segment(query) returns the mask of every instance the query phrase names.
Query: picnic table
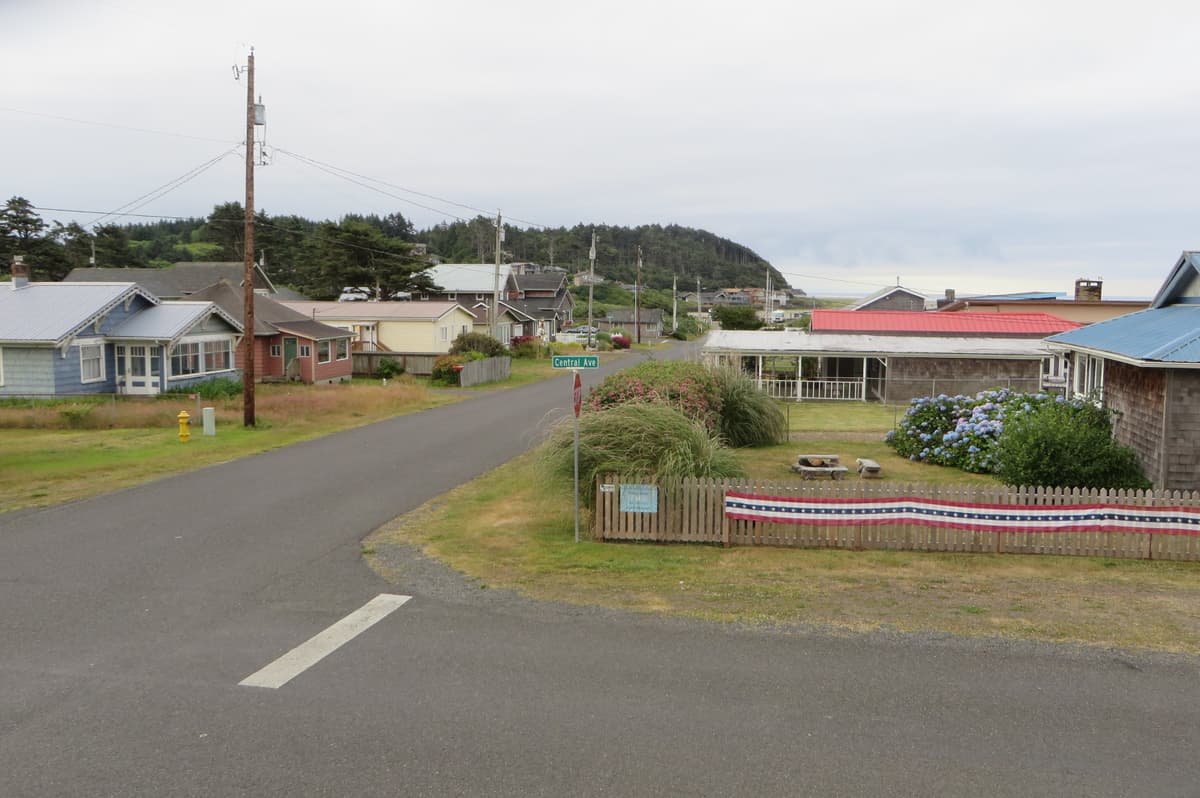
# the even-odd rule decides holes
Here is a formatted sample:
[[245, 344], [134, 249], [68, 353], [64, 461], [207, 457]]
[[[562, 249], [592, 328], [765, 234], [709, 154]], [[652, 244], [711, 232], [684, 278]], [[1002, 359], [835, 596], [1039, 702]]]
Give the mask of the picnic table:
[[805, 479], [810, 479], [827, 476], [831, 479], [840, 479], [848, 472], [847, 468], [840, 465], [840, 457], [835, 454], [803, 454], [798, 456], [797, 463], [791, 466], [792, 471], [799, 474]]

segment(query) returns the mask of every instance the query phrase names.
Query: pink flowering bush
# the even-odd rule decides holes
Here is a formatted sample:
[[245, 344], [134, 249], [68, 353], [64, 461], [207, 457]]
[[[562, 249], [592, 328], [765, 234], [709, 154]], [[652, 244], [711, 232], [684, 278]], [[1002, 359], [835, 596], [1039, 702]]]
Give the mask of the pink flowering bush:
[[589, 393], [587, 405], [593, 411], [630, 403], [650, 403], [667, 405], [680, 411], [689, 418], [699, 421], [711, 432], [720, 429], [721, 389], [713, 373], [701, 364], [682, 361], [668, 361], [648, 360], [607, 378]]

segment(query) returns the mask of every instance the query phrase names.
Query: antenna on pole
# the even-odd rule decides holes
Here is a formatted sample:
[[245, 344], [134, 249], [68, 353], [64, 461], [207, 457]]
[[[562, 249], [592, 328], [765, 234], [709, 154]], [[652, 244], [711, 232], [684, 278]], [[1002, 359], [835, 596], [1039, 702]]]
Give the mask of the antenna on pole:
[[635, 301], [634, 315], [635, 339], [637, 343], [641, 344], [640, 304], [641, 279], [642, 259], [642, 249], [640, 245], [637, 246], [637, 269], [635, 285], [635, 293], [634, 297]]
[[494, 288], [492, 301], [491, 326], [492, 337], [499, 340], [499, 304], [501, 249], [505, 237], [500, 210], [498, 209], [495, 223], [496, 231], [496, 237], [494, 267]]

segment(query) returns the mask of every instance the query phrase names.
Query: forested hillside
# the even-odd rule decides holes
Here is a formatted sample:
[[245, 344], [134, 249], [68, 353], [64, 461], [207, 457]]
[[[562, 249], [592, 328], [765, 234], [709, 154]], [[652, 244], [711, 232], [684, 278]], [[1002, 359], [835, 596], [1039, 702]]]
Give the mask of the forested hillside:
[[[399, 212], [384, 216], [347, 214], [337, 221], [315, 221], [292, 215], [273, 216], [262, 211], [256, 215], [255, 250], [273, 280], [317, 298], [335, 298], [344, 285], [378, 286], [384, 296], [393, 292], [419, 290], [429, 284], [420, 271], [430, 262], [416, 247], [423, 243], [428, 254], [449, 262], [493, 262], [495, 251], [494, 221], [483, 217], [418, 230]], [[763, 285], [769, 269], [775, 287], [787, 286], [781, 275], [751, 249], [706, 231], [672, 225], [646, 225], [635, 227], [577, 225], [571, 228], [526, 228], [506, 224], [502, 258], [507, 262], [529, 261], [562, 267], [571, 272], [587, 270], [592, 231], [597, 239], [596, 273], [610, 281], [634, 283], [638, 245], [643, 253], [642, 282], [650, 288], [669, 289], [676, 276], [681, 290], [694, 290], [698, 278], [704, 290]], [[0, 210], [0, 255], [6, 263], [14, 253], [24, 253], [36, 280], [59, 280], [73, 268], [87, 266], [94, 250], [97, 267], [155, 267], [179, 261], [232, 261], [244, 258], [243, 206], [236, 202], [220, 204], [205, 218], [158, 220], [124, 224], [104, 223], [87, 228], [46, 219], [30, 201], [14, 196]]]

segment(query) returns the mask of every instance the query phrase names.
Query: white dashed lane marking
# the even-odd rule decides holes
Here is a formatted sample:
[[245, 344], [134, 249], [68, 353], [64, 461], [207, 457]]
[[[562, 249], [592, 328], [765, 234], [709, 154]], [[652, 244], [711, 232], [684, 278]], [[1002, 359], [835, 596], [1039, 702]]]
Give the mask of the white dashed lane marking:
[[239, 685], [277, 689], [405, 604], [412, 597], [404, 595], [380, 594], [362, 607], [241, 681]]

